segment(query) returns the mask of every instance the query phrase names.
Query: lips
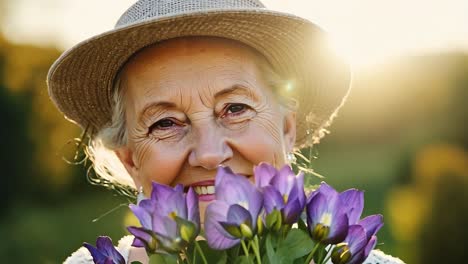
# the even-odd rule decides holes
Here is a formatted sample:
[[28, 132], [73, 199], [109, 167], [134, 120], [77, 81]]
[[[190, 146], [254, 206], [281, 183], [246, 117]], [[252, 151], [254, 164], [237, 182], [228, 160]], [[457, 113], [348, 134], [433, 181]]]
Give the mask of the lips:
[[215, 196], [215, 181], [213, 180], [204, 180], [206, 181], [202, 181], [193, 183], [186, 187], [187, 188], [192, 187], [194, 191], [198, 194], [199, 201], [210, 201], [214, 200]]

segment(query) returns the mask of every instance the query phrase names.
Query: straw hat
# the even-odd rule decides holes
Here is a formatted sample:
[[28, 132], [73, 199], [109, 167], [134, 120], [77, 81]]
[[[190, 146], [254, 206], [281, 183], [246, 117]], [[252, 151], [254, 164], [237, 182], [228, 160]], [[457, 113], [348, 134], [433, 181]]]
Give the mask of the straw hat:
[[299, 104], [297, 115], [298, 122], [296, 147], [308, 146], [323, 135], [323, 129], [328, 125], [348, 93], [351, 78], [348, 66], [337, 59], [328, 49], [323, 31], [309, 21], [293, 15], [266, 9], [260, 1], [254, 0], [140, 0], [128, 9], [121, 17], [113, 29], [84, 41], [62, 54], [52, 66], [48, 75], [48, 86], [51, 99], [67, 119], [94, 133], [110, 123], [112, 114], [113, 81], [117, 73], [133, 53], [145, 47], [160, 41], [183, 36], [208, 36], [221, 37], [239, 41], [252, 47], [264, 55], [278, 73], [290, 83], [278, 92], [283, 96], [290, 96], [296, 99]]

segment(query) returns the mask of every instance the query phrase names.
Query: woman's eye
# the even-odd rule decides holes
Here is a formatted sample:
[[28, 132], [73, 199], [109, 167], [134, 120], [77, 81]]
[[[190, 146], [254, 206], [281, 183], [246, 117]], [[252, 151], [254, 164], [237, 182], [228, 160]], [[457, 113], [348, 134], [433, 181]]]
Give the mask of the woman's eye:
[[226, 109], [226, 114], [238, 114], [246, 110], [247, 106], [244, 104], [230, 104]]
[[151, 124], [150, 131], [156, 129], [166, 129], [171, 127], [177, 124], [172, 120], [170, 119], [163, 119], [159, 121], [158, 121], [152, 125]]

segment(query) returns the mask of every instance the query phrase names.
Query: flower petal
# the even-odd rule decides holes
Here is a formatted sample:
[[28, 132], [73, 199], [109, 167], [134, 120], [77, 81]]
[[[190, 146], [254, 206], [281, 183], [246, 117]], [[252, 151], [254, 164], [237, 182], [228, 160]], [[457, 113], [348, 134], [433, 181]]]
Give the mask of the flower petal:
[[377, 215], [371, 215], [364, 218], [360, 221], [359, 220], [359, 224], [363, 227], [366, 232], [367, 239], [369, 239], [377, 233], [383, 225], [383, 216], [379, 214]]
[[[238, 204], [242, 205], [251, 213], [252, 219], [256, 219], [263, 205], [263, 198], [260, 192], [248, 179], [241, 175], [235, 175], [229, 167], [219, 167], [215, 182], [215, 195], [217, 200], [225, 202], [229, 205]], [[256, 226], [256, 220], [252, 225]]]
[[183, 189], [180, 192], [174, 191], [168, 198], [164, 203], [160, 202], [160, 212], [166, 216], [170, 214], [176, 213], [177, 216], [183, 218], [183, 219], [187, 219], [187, 209], [186, 198], [184, 194]]
[[367, 243], [367, 239], [364, 228], [362, 226], [358, 225], [351, 225], [348, 230], [348, 234], [346, 238], [346, 242], [347, 242], [352, 255], [356, 255], [358, 252], [363, 251]]
[[188, 216], [188, 220], [194, 223], [198, 231], [200, 228], [200, 216], [199, 209], [198, 196], [191, 186], [186, 195], [187, 212]]
[[129, 206], [134, 215], [137, 217], [140, 223], [144, 228], [151, 229], [152, 225], [152, 219], [150, 213], [146, 210], [141, 205], [148, 201], [146, 200], [142, 200], [139, 204], [139, 205], [130, 204]]
[[328, 201], [329, 205], [328, 210], [332, 217], [331, 218], [330, 230], [329, 234], [328, 239], [324, 240], [324, 242], [332, 244], [340, 243], [345, 239], [348, 232], [349, 222], [348, 217], [346, 213], [347, 212], [346, 207], [344, 207], [341, 201], [337, 195], [335, 195]]
[[[372, 236], [365, 247], [364, 254], [364, 258], [367, 258], [367, 257], [370, 253], [375, 247], [377, 243], [377, 238], [374, 234], [374, 236]], [[366, 259], [363, 259], [363, 260], [364, 261]]]
[[145, 247], [145, 248], [152, 244], [153, 237], [152, 239], [152, 237], [147, 230], [144, 229], [139, 227], [130, 226], [126, 228], [135, 238], [132, 245], [136, 247]]
[[312, 229], [316, 226], [315, 225], [319, 223], [320, 219], [324, 213], [326, 213], [328, 208], [327, 205], [327, 201], [326, 197], [322, 193], [318, 192], [313, 197], [307, 205], [306, 212], [307, 210], [307, 216], [309, 224], [308, 224], [311, 229]]
[[344, 206], [348, 207], [348, 213], [349, 223], [350, 225], [357, 224], [361, 216], [364, 206], [364, 196], [363, 192], [356, 189], [349, 189], [339, 194], [340, 198], [344, 204]]
[[372, 236], [372, 237], [367, 243], [363, 250], [359, 251], [357, 254], [353, 255], [349, 262], [346, 264], [359, 264], [364, 263], [364, 262], [367, 258], [369, 255], [369, 254], [374, 248], [377, 242], [377, 238], [376, 236]]
[[278, 171], [271, 165], [263, 162], [258, 165], [254, 167], [254, 169], [255, 183], [257, 188], [261, 188], [266, 186], [271, 184], [270, 183], [271, 179], [276, 175]]
[[234, 246], [240, 242], [240, 240], [233, 237], [221, 226], [220, 222], [224, 222], [229, 208], [229, 205], [221, 201], [216, 200], [209, 204], [205, 212], [205, 235], [209, 246], [214, 249], [226, 249], [230, 248]]
[[284, 201], [283, 198], [279, 192], [272, 186], [267, 186], [263, 188], [264, 202], [264, 207], [267, 214], [270, 214], [275, 208], [279, 210], [283, 209], [284, 205]]
[[283, 195], [289, 195], [289, 194], [294, 186], [296, 180], [295, 175], [290, 166], [289, 165], [285, 165], [280, 169], [278, 173], [271, 181], [271, 185], [275, 186], [276, 189]]
[[121, 264], [125, 263], [125, 262], [122, 255], [118, 252], [116, 248], [113, 246], [111, 238], [106, 236], [99, 236], [96, 241], [96, 249], [90, 245], [86, 243], [83, 245], [89, 250], [93, 257], [93, 259], [95, 255], [97, 259], [94, 260], [97, 263], [107, 263], [110, 259], [111, 263], [114, 263]]
[[135, 237], [131, 245], [131, 246], [136, 247], [142, 248], [146, 248], [148, 247], [148, 243], [145, 241], [137, 237]]
[[151, 200], [158, 202], [158, 201], [167, 202], [169, 197], [174, 191], [174, 189], [169, 186], [160, 184], [155, 182], [152, 182], [152, 189], [151, 196]]
[[307, 198], [306, 204], [309, 204], [311, 200], [312, 200], [314, 196], [320, 193], [318, 190], [318, 189], [315, 190], [309, 193], [309, 194]]
[[236, 224], [239, 226], [242, 224], [247, 223], [250, 227], [252, 223], [252, 220], [250, 212], [243, 207], [237, 204], [234, 204], [229, 207], [227, 215], [227, 222]]
[[260, 213], [262, 209], [263, 205], [263, 196], [259, 190], [257, 189], [252, 185], [251, 184], [252, 189], [250, 193], [249, 194], [249, 211], [251, 215], [253, 222], [253, 226], [255, 230], [257, 221], [255, 221]]
[[183, 193], [184, 191], [184, 186], [182, 184], [178, 184], [174, 187], [174, 191], [176, 192]]
[[218, 170], [215, 181], [215, 192], [216, 200], [224, 201], [229, 204], [237, 204], [240, 202], [248, 202], [248, 193], [254, 188], [250, 182], [243, 176], [234, 174], [229, 167], [219, 167]]
[[335, 195], [338, 195], [338, 192], [326, 183], [325, 182], [321, 182], [321, 184], [317, 190], [318, 191], [323, 194], [327, 197], [331, 197]]
[[302, 212], [304, 208], [300, 203], [298, 199], [294, 199], [296, 200], [288, 201], [288, 202], [283, 210], [284, 222], [284, 223], [288, 224], [292, 224], [297, 222], [299, 217]]
[[122, 256], [117, 250], [112, 243], [112, 241], [110, 237], [104, 236], [99, 236], [96, 242], [98, 249], [117, 263], [124, 263], [124, 260]]
[[85, 242], [84, 244], [83, 242], [83, 246], [88, 249], [88, 250], [93, 258], [94, 263], [104, 262], [107, 257], [102, 253], [95, 247], [90, 244]]

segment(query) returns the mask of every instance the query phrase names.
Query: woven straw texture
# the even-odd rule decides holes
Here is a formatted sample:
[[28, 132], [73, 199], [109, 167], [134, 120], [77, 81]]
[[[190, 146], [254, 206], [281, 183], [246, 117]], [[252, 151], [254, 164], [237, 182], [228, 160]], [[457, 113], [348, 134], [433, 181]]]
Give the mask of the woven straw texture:
[[264, 55], [282, 77], [290, 81], [290, 86], [278, 91], [281, 95], [295, 98], [299, 103], [296, 147], [304, 147], [312, 144], [312, 138], [321, 138], [322, 130], [328, 125], [348, 93], [350, 80], [349, 68], [334, 57], [325, 42], [323, 32], [311, 22], [295, 16], [265, 9], [259, 1], [250, 0], [141, 0], [132, 6], [121, 16], [114, 29], [80, 43], [63, 54], [50, 69], [48, 77], [49, 96], [66, 118], [84, 128], [89, 127], [94, 134], [110, 122], [112, 108], [111, 99], [114, 78], [119, 70], [132, 54], [149, 45], [168, 39], [184, 36], [213, 36], [237, 40], [252, 47]]

